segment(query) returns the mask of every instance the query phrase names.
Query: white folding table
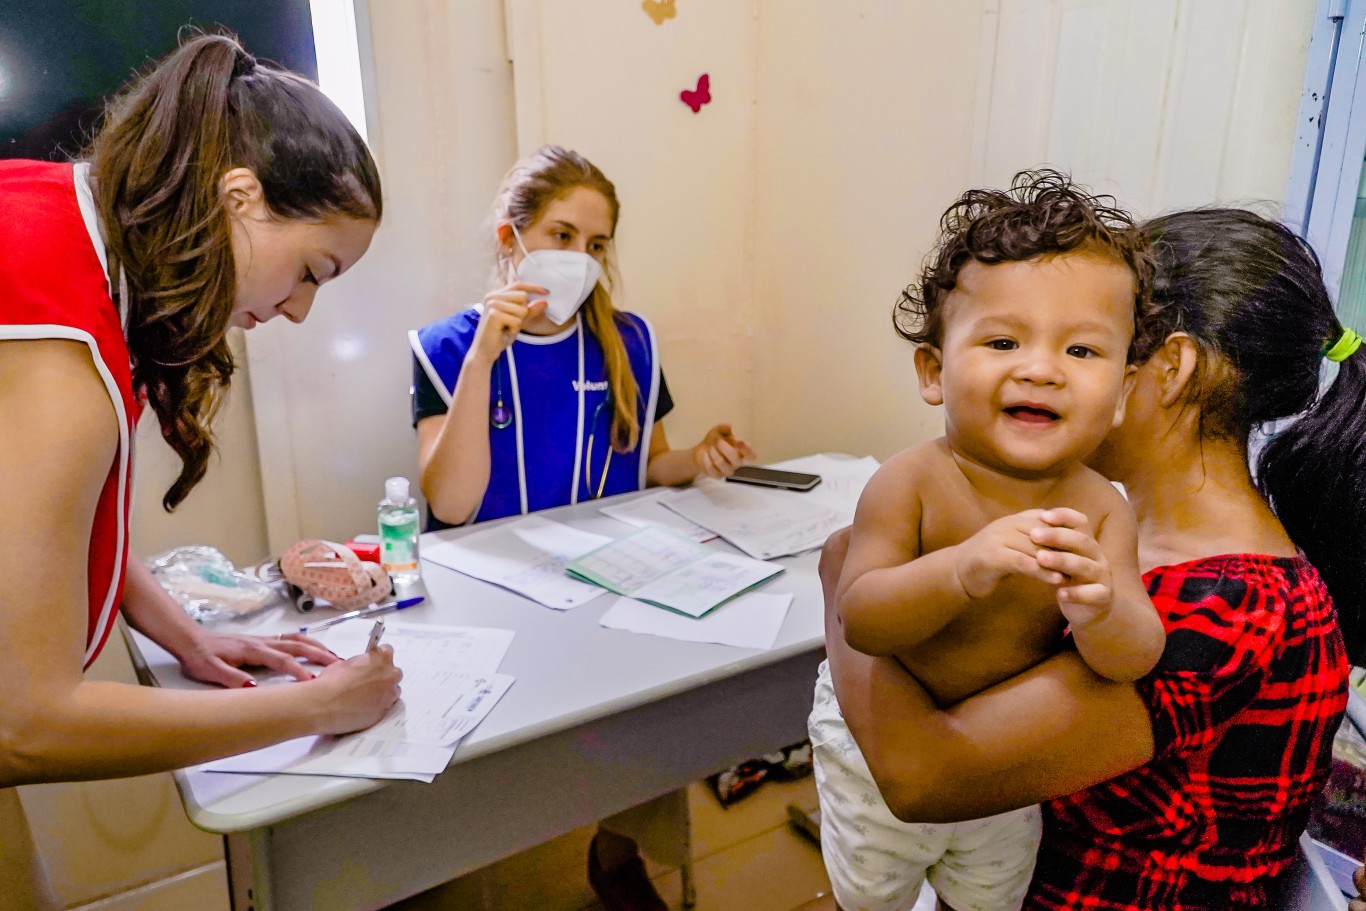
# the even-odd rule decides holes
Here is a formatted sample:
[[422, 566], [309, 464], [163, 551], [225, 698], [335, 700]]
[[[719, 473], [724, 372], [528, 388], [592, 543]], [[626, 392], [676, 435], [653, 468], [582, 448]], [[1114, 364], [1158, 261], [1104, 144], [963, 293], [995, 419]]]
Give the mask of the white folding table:
[[[449, 768], [433, 784], [281, 775], [234, 775], [184, 769], [174, 774], [188, 817], [198, 828], [224, 835], [234, 911], [376, 909], [578, 828], [679, 789], [726, 766], [803, 739], [819, 660], [823, 657], [822, 606], [815, 552], [780, 561], [787, 569], [759, 589], [795, 596], [774, 650], [762, 651], [671, 640], [599, 627], [598, 620], [616, 597], [608, 593], [570, 612], [553, 611], [505, 590], [424, 561], [427, 603], [390, 617], [392, 623], [509, 627], [517, 633], [500, 670], [517, 678], [511, 690], [459, 748]], [[127, 636], [133, 660], [144, 683], [185, 688], [201, 686], [182, 677], [173, 658], [145, 638], [133, 632]], [[541, 515], [590, 531], [620, 536], [628, 527], [597, 512], [601, 501], [550, 510]], [[245, 631], [271, 634], [298, 626], [301, 615], [283, 608], [239, 625]], [[462, 528], [424, 536], [424, 544], [470, 532]]]

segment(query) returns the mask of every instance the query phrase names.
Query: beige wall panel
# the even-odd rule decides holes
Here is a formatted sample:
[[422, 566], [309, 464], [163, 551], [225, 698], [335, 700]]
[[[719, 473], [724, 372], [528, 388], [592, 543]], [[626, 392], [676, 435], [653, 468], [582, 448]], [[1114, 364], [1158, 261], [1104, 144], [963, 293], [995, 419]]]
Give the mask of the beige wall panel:
[[1222, 199], [1284, 202], [1298, 118], [1298, 107], [1306, 68], [1316, 0], [1249, 0], [1241, 52], [1238, 59], [1237, 90], [1233, 99], [1218, 194]]
[[176, 876], [75, 908], [70, 911], [229, 911], [229, 896], [225, 864], [221, 861]]
[[[513, 44], [518, 102], [543, 112], [539, 124], [525, 127], [518, 141], [524, 153], [547, 141], [577, 149], [595, 162], [616, 185], [622, 208], [616, 247], [623, 280], [616, 304], [649, 317], [658, 331], [662, 363], [678, 408], [665, 425], [674, 446], [693, 445], [714, 422], [730, 421], [742, 435], [753, 437], [753, 385], [749, 344], [754, 278], [749, 258], [753, 233], [754, 23], [752, 4], [717, 0], [680, 3], [676, 18], [657, 26], [637, 4], [576, 4], [511, 0], [513, 17], [535, 16], [536, 44]], [[678, 97], [704, 72], [710, 75], [712, 102], [695, 115]], [[536, 66], [519, 65], [538, 48]], [[539, 68], [540, 81], [529, 85], [526, 79]]]
[[1100, 191], [1112, 193], [1141, 216], [1193, 205], [1255, 203], [1273, 211], [1284, 195], [1314, 8], [1314, 0], [991, 0], [1000, 25], [984, 37], [984, 52], [991, 58], [991, 75], [976, 103], [979, 113], [976, 182], [1001, 186], [1019, 168], [1048, 164], [1065, 170]]
[[180, 460], [161, 437], [155, 414], [148, 409], [141, 420], [135, 443], [134, 505], [132, 514], [131, 545], [134, 553], [145, 557], [182, 544], [208, 544], [216, 547], [239, 566], [253, 563], [267, 556], [264, 521], [261, 510], [262, 489], [253, 418], [252, 398], [240, 333], [233, 333], [232, 342], [239, 366], [215, 429], [217, 448], [204, 479], [174, 513], [167, 514], [160, 505], [163, 495], [180, 471]]
[[934, 239], [940, 213], [968, 183], [983, 3], [893, 2], [873, 0], [835, 4], [809, 1], [761, 4], [757, 113], [754, 326], [756, 416], [764, 458], [782, 458], [815, 451], [845, 451], [882, 457], [941, 432], [942, 415], [921, 402], [912, 361], [912, 346], [893, 332], [890, 316], [897, 295], [914, 276]]
[[[193, 828], [186, 818], [173, 781], [168, 773], [126, 779], [26, 786], [20, 790], [36, 843], [47, 864], [59, 899], [68, 906], [75, 906], [176, 875], [223, 859], [221, 839]], [[136, 680], [118, 629], [114, 631], [100, 657], [87, 673], [87, 679], [133, 684]]]
[[416, 479], [416, 446], [410, 411], [411, 356], [405, 332], [450, 313], [482, 297], [489, 268], [487, 211], [500, 177], [514, 158], [511, 73], [505, 50], [503, 6], [498, 0], [408, 0], [369, 4], [377, 121], [369, 128], [384, 180], [386, 214], [368, 255], [348, 275], [321, 292], [305, 328], [276, 321], [252, 332], [254, 396], [266, 406], [258, 410], [258, 432], [269, 436], [264, 465], [272, 545], [278, 549], [303, 536], [337, 537], [374, 530], [375, 508], [386, 476], [403, 475]]

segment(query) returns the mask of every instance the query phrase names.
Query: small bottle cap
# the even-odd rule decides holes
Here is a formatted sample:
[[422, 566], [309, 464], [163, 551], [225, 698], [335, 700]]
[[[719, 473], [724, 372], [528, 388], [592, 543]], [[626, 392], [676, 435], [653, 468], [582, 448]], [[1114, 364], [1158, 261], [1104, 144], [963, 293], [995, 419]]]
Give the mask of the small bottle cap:
[[386, 480], [385, 485], [386, 500], [393, 504], [405, 504], [409, 499], [409, 480], [404, 477], [394, 477]]

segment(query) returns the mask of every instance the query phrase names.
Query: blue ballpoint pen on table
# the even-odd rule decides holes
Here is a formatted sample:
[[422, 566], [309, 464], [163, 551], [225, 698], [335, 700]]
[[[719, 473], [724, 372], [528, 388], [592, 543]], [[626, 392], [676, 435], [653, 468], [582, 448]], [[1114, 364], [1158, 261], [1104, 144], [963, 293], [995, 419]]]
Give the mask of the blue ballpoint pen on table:
[[320, 622], [299, 627], [301, 633], [312, 633], [352, 619], [363, 618], [383, 613], [400, 610], [422, 603], [426, 598], [419, 596], [411, 598], [391, 601], [348, 612]]

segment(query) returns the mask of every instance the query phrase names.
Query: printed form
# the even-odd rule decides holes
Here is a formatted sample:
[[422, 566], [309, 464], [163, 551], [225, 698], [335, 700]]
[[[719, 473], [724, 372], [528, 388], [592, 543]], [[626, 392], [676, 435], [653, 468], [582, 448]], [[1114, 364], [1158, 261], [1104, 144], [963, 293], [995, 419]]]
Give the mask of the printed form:
[[[364, 731], [337, 737], [321, 736], [304, 737], [200, 766], [203, 771], [230, 773], [267, 773], [403, 779], [431, 782], [449, 763], [461, 739], [478, 725], [515, 681], [512, 676], [496, 673], [514, 635], [512, 630], [460, 627], [389, 625], [383, 641], [394, 648], [396, 663], [404, 670], [402, 698], [379, 723]], [[357, 620], [324, 631], [317, 638], [343, 658], [363, 652], [372, 624]]]
[[783, 571], [782, 567], [749, 558], [713, 551], [668, 528], [652, 524], [615, 540], [567, 564], [566, 571], [616, 593], [698, 618], [731, 598]]
[[537, 516], [527, 516], [519, 520], [424, 548], [422, 558], [515, 592], [558, 611], [574, 608], [602, 594], [602, 589], [576, 580], [565, 574], [565, 566], [569, 561], [611, 541], [608, 537], [578, 530], [563, 524]]
[[763, 560], [802, 553], [820, 547], [831, 533], [851, 523], [864, 486], [879, 466], [871, 457], [858, 459], [816, 455], [774, 464], [774, 468], [820, 474], [823, 483], [809, 492], [774, 490], [704, 479], [660, 503], [689, 521], [709, 529], [751, 557]]

